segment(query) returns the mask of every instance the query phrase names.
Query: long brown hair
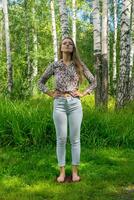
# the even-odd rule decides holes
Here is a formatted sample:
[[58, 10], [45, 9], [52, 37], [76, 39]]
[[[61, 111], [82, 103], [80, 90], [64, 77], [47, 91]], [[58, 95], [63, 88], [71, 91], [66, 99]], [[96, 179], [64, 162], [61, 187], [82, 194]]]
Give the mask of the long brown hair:
[[66, 39], [70, 39], [72, 41], [73, 45], [73, 50], [71, 54], [71, 59], [72, 59], [74, 64], [76, 68], [77, 73], [79, 77], [80, 83], [82, 83], [83, 79], [83, 65], [80, 59], [78, 51], [76, 47], [72, 38], [68, 36], [69, 37], [64, 37], [61, 41], [59, 47], [58, 54], [59, 60], [63, 58], [62, 52], [61, 49], [62, 42]]

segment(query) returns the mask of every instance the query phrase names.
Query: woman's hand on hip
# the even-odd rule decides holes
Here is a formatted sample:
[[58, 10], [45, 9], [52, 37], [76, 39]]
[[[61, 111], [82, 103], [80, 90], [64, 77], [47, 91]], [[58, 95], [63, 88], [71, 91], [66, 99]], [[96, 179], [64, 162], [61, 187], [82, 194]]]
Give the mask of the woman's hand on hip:
[[57, 94], [57, 91], [49, 91], [48, 90], [47, 95], [54, 98]]
[[47, 95], [51, 97], [55, 97], [56, 94], [55, 93], [57, 92], [53, 91], [49, 91], [48, 90]]
[[75, 91], [72, 93], [73, 97], [77, 96], [82, 97], [86, 95], [84, 92], [82, 94], [81, 92], [77, 90], [78, 91]]

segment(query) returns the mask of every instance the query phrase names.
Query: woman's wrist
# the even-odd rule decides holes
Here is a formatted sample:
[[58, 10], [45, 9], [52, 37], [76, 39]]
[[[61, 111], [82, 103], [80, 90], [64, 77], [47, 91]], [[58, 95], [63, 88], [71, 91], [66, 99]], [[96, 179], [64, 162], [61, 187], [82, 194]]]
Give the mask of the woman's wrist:
[[49, 90], [49, 91], [46, 92], [47, 95], [52, 97], [54, 92]]

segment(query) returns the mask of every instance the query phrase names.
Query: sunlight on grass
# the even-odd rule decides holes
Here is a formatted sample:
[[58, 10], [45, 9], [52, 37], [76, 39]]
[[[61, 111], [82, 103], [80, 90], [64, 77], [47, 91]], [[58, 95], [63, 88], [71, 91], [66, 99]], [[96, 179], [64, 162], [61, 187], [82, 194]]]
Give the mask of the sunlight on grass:
[[86, 107], [93, 108], [95, 106], [94, 95], [92, 94], [85, 96], [82, 98], [81, 99], [82, 105], [83, 103]]
[[24, 186], [25, 185], [21, 178], [14, 176], [10, 177], [12, 176], [6, 176], [2, 178], [1, 183], [3, 186], [3, 187], [7, 189], [8, 188], [12, 189], [11, 188], [13, 189], [17, 187]]
[[[1, 169], [0, 167], [1, 172], [0, 187], [0, 197], [6, 200], [45, 200], [43, 199], [52, 200], [71, 200], [73, 199], [78, 200], [82, 199], [101, 200], [115, 200], [113, 199], [120, 200], [120, 195], [132, 197], [133, 193], [133, 176], [134, 160], [133, 156], [134, 150], [130, 149], [108, 148], [93, 148], [83, 147], [81, 154], [81, 163], [79, 167], [79, 170], [81, 178], [81, 182], [77, 183], [70, 183], [60, 184], [55, 181], [56, 175], [59, 174], [59, 168], [54, 157], [55, 153], [55, 149], [44, 149], [46, 148], [38, 149], [32, 149], [27, 152], [16, 151], [18, 150], [9, 148], [5, 149], [3, 148], [0, 152], [3, 152], [4, 156], [0, 158], [2, 162]], [[71, 173], [71, 165], [66, 165], [66, 171], [69, 176]], [[7, 166], [7, 162], [9, 163]]]
[[113, 97], [109, 96], [108, 107], [109, 110], [114, 110], [115, 104], [115, 99]]
[[44, 182], [38, 181], [40, 182], [36, 182], [35, 184], [28, 185], [22, 189], [22, 191], [26, 192], [24, 191], [37, 192], [41, 192], [46, 190], [44, 189], [49, 189], [47, 188], [51, 189], [50, 184], [46, 181], [47, 182], [43, 181]]
[[126, 188], [125, 186], [126, 191], [133, 192], [134, 194], [134, 183], [133, 185], [128, 185]]
[[[128, 199], [132, 199], [132, 195], [134, 195], [133, 186], [134, 175], [133, 171], [134, 167], [134, 156], [133, 144], [134, 130], [133, 126], [134, 122], [133, 115], [133, 104], [126, 109], [123, 109], [119, 112], [113, 112], [114, 104], [114, 99], [110, 98], [108, 107], [109, 108], [108, 112], [94, 109], [94, 95], [85, 96], [81, 99], [83, 106], [84, 115], [81, 133], [81, 162], [79, 167], [79, 171], [81, 178], [81, 182], [77, 183], [70, 183], [60, 184], [55, 181], [56, 176], [59, 175], [59, 166], [57, 165], [55, 128], [52, 119], [52, 115], [53, 99], [43, 95], [41, 97], [33, 98], [29, 101], [20, 101], [10, 102], [9, 100], [5, 101], [0, 101], [0, 109], [1, 107], [0, 117], [1, 121], [0, 126], [0, 130], [3, 148], [0, 148], [0, 200], [29, 200], [71, 200], [73, 199], [78, 200], [82, 199], [91, 200], [113, 200]], [[67, 142], [67, 152], [66, 175], [71, 175], [71, 149], [70, 143]], [[22, 139], [18, 137], [22, 135]]]

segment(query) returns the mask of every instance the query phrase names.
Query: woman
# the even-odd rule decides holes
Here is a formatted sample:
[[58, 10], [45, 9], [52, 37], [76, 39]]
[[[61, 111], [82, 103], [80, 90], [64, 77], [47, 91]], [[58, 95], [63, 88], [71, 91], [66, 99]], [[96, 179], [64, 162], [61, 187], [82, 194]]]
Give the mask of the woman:
[[[81, 102], [80, 98], [85, 96], [85, 95], [89, 94], [95, 89], [96, 85], [96, 80], [95, 78], [86, 66], [80, 59], [77, 52], [75, 45], [73, 41], [70, 37], [65, 37], [61, 42], [59, 49], [59, 60], [52, 63], [48, 66], [39, 80], [38, 85], [39, 89], [44, 93], [45, 93], [54, 99], [53, 104], [53, 118], [55, 126], [57, 143], [56, 147], [56, 151], [58, 162], [60, 169], [60, 174], [56, 181], [61, 182], [65, 182], [65, 168], [66, 160], [65, 162], [66, 152], [67, 126], [69, 122], [70, 141], [71, 145], [72, 163], [72, 181], [77, 182], [75, 181], [80, 181], [80, 176], [78, 176], [78, 167], [80, 163], [80, 130], [83, 114]], [[44, 85], [47, 81], [54, 74], [56, 82], [55, 91], [51, 91]], [[81, 93], [78, 89], [81, 82], [82, 84], [83, 76], [92, 84]]]

